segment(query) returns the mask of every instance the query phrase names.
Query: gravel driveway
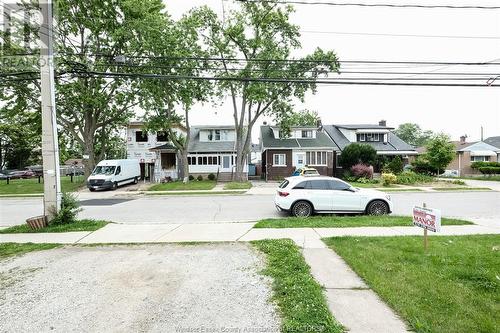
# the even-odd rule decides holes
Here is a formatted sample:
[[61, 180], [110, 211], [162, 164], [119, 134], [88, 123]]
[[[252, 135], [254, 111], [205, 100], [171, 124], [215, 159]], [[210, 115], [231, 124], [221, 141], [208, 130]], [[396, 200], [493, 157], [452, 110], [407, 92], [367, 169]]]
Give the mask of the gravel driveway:
[[268, 301], [271, 295], [270, 281], [258, 273], [264, 266], [262, 255], [246, 244], [208, 244], [204, 245], [159, 245], [76, 247], [69, 247], [30, 253], [20, 257], [0, 261], [0, 332], [70, 332], [74, 331], [85, 332], [235, 332], [247, 330], [258, 332], [277, 332], [280, 321], [274, 305]]

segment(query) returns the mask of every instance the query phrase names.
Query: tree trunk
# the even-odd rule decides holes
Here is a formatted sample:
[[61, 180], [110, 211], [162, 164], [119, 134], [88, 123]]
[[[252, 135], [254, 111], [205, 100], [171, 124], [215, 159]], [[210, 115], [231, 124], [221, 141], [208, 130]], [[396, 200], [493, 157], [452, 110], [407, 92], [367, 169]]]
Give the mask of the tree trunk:
[[188, 153], [187, 148], [179, 151], [181, 161], [180, 178], [184, 181], [182, 182], [187, 183], [189, 179], [189, 172], [188, 157]]
[[93, 144], [93, 140], [91, 140], [85, 142], [84, 151], [84, 155], [88, 155], [88, 159], [84, 160], [84, 177], [87, 178], [89, 177], [95, 166], [95, 154]]

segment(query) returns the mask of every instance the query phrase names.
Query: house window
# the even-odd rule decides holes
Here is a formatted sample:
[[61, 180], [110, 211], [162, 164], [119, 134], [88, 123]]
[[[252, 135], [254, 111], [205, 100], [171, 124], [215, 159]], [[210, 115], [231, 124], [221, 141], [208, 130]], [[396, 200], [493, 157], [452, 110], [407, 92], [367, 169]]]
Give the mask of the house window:
[[188, 157], [188, 165], [196, 165], [196, 157]]
[[221, 139], [221, 131], [219, 130], [215, 130], [215, 141], [220, 141]]
[[228, 132], [227, 130], [223, 130], [222, 132], [221, 130], [221, 141], [228, 141]]
[[325, 151], [320, 151], [316, 152], [307, 152], [306, 155], [306, 164], [309, 165], [327, 165], [327, 152]]
[[136, 142], [148, 142], [148, 134], [142, 131], [136, 131], [135, 134], [135, 138]]
[[276, 166], [286, 166], [286, 155], [284, 154], [273, 154], [273, 165]]
[[489, 161], [489, 156], [471, 156], [471, 162], [485, 162]]
[[159, 142], [166, 142], [168, 141], [168, 137], [167, 132], [163, 131], [158, 131], [156, 134], [156, 140]]
[[336, 156], [336, 161], [335, 165], [336, 163], [336, 168], [342, 168], [342, 166], [340, 164], [340, 156], [342, 155], [338, 154]]
[[364, 134], [358, 134], [358, 140], [359, 142], [363, 142], [366, 141], [366, 135]]
[[301, 133], [301, 137], [304, 138], [311, 138], [313, 137], [312, 132], [312, 130], [302, 130]]
[[383, 134], [375, 133], [360, 133], [362, 134], [357, 134], [357, 141], [360, 142], [378, 142], [382, 140], [384, 136]]

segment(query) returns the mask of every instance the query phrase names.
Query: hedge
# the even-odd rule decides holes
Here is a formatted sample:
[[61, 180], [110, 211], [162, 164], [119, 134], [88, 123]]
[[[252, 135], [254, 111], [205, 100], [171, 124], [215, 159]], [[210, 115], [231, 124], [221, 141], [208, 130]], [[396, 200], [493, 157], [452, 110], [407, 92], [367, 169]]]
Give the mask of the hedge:
[[485, 162], [480, 161], [476, 162], [473, 162], [471, 165], [472, 168], [475, 169], [479, 169], [485, 167], [493, 167], [497, 168], [500, 167], [500, 162]]
[[492, 166], [483, 166], [485, 167], [480, 167], [478, 168], [481, 173], [484, 174], [500, 174], [500, 166], [496, 167]]

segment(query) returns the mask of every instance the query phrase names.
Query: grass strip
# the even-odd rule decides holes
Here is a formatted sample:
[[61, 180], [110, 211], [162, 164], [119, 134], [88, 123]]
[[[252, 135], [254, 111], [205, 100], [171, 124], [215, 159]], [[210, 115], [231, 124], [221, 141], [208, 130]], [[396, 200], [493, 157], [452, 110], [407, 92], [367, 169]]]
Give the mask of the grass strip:
[[61, 244], [43, 244], [25, 243], [19, 244], [21, 243], [0, 243], [0, 258], [4, 258], [17, 255], [21, 255], [30, 252], [34, 251], [47, 250], [62, 246]]
[[252, 187], [252, 183], [249, 181], [245, 181], [247, 182], [229, 182], [224, 185], [224, 190], [234, 190], [245, 189], [249, 189]]
[[157, 184], [154, 185], [149, 188], [149, 191], [175, 191], [198, 190], [210, 190], [214, 188], [216, 184], [216, 181], [205, 180], [200, 181], [190, 181], [186, 183], [179, 181]]
[[447, 187], [434, 187], [433, 190], [438, 191], [491, 191], [491, 189], [490, 188], [482, 187]]
[[150, 192], [144, 194], [149, 195], [163, 195], [178, 196], [187, 195], [185, 196], [192, 195], [237, 195], [244, 194], [247, 192], [245, 191], [208, 191], [203, 192], [199, 191], [183, 192], [177, 192], [174, 191], [170, 192], [166, 192], [154, 193]]
[[420, 189], [416, 189], [398, 188], [385, 188], [387, 189], [383, 189], [380, 191], [387, 192], [421, 192], [424, 190]]
[[434, 236], [429, 239], [429, 249], [424, 253], [422, 237], [342, 237], [325, 239], [326, 244], [338, 253], [371, 288], [403, 318], [407, 321], [411, 330], [420, 333], [500, 332], [500, 280], [499, 276], [500, 258], [500, 239], [498, 235], [472, 235], [470, 236]]
[[36, 230], [30, 229], [27, 224], [18, 225], [3, 229], [0, 229], [0, 234], [23, 233], [59, 233], [64, 232], [87, 231], [94, 231], [100, 229], [110, 222], [99, 220], [85, 219], [83, 220], [78, 220], [77, 222], [69, 224], [54, 225], [50, 225], [44, 228]]
[[[412, 218], [409, 216], [394, 216], [390, 215], [380, 216], [372, 216], [368, 215], [352, 216], [321, 215], [307, 218], [288, 217], [277, 219], [264, 219], [259, 221], [253, 228], [289, 228], [312, 227], [318, 228], [325, 227], [379, 227], [402, 226], [412, 226]], [[462, 225], [473, 224], [472, 222], [460, 219], [442, 218], [442, 225]]]
[[335, 333], [343, 332], [342, 326], [334, 319], [329, 310], [322, 288], [311, 275], [310, 270], [298, 248], [293, 241], [286, 239], [279, 240], [265, 240], [251, 242], [255, 246], [267, 256], [267, 266], [262, 273], [273, 278], [273, 300], [278, 305], [282, 320], [281, 332], [312, 332]]

